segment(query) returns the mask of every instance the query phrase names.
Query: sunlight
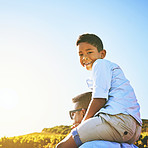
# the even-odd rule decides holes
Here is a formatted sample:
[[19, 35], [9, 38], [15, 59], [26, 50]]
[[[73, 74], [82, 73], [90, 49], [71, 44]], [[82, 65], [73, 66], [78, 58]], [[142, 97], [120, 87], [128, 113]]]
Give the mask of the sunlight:
[[0, 106], [5, 109], [10, 109], [8, 110], [15, 108], [18, 103], [18, 96], [16, 92], [17, 91], [12, 90], [14, 89], [6, 88], [2, 88], [4, 89], [0, 89], [0, 103], [1, 101]]

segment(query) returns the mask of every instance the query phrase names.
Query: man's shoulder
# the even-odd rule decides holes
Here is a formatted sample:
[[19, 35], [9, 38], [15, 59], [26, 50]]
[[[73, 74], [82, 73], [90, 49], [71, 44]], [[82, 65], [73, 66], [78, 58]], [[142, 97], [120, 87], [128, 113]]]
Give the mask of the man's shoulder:
[[96, 141], [91, 141], [87, 142], [80, 146], [80, 148], [138, 148], [136, 146], [132, 144], [122, 143], [113, 142], [101, 140], [94, 140]]

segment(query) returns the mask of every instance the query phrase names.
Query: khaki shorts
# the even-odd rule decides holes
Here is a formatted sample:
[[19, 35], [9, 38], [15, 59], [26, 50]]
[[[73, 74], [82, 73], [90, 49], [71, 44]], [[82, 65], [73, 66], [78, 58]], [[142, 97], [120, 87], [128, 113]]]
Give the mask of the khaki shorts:
[[83, 143], [88, 141], [97, 140], [102, 140], [113, 141], [122, 143], [125, 142], [130, 144], [133, 143], [138, 140], [139, 137], [141, 132], [141, 127], [134, 118], [129, 115], [120, 114], [116, 115], [111, 115], [100, 113], [99, 116], [93, 117], [87, 120], [81, 124], [77, 127], [77, 131], [80, 139], [82, 142]]

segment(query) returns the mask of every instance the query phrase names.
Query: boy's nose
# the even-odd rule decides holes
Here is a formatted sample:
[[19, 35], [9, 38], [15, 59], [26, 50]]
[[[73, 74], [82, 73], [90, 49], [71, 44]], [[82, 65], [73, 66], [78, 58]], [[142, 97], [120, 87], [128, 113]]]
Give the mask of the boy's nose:
[[83, 60], [88, 60], [88, 57], [87, 56], [83, 56]]

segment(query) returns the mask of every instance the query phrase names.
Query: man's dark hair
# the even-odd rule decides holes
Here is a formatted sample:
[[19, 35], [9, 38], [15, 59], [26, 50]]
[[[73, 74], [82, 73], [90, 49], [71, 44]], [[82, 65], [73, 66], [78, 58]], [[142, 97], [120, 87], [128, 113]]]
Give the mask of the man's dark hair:
[[92, 96], [92, 92], [87, 92], [82, 94], [81, 94], [73, 98], [72, 99], [73, 104], [74, 103], [78, 103], [79, 108], [86, 108], [87, 109], [90, 102]]
[[99, 37], [94, 34], [87, 34], [89, 33], [80, 35], [76, 43], [77, 47], [80, 43], [85, 42], [86, 42], [96, 47], [99, 53], [102, 49], [103, 51], [103, 45], [102, 41]]

